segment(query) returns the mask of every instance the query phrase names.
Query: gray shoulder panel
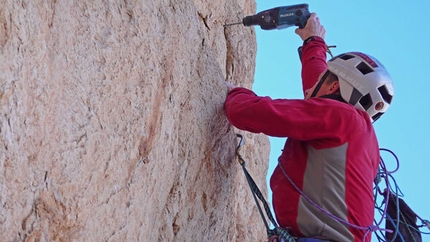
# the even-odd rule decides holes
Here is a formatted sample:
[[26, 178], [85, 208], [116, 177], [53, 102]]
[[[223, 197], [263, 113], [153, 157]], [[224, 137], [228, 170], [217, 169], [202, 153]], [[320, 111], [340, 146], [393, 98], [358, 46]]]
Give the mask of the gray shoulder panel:
[[[304, 175], [303, 188], [303, 192], [314, 202], [326, 210], [331, 214], [343, 220], [347, 221], [347, 209], [345, 201], [345, 185], [346, 163], [346, 155], [348, 147], [348, 143], [334, 148], [318, 150], [308, 146], [308, 157], [306, 170]], [[297, 223], [298, 223], [301, 232], [307, 236], [322, 236], [340, 241], [353, 241], [354, 239], [347, 226], [337, 221], [330, 217], [310, 203], [302, 196], [300, 199]]]

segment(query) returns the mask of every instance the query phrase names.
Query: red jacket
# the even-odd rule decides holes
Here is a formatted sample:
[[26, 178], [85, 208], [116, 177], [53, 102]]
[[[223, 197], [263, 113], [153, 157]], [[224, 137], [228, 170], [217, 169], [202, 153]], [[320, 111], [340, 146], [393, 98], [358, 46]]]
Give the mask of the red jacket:
[[[234, 88], [229, 94], [225, 102], [226, 115], [231, 124], [242, 130], [278, 137], [288, 137], [279, 161], [286, 173], [307, 197], [333, 215], [352, 224], [363, 227], [372, 226], [374, 215], [373, 182], [379, 165], [379, 149], [375, 133], [370, 119], [366, 112], [358, 110], [347, 103], [329, 98], [312, 98], [308, 100], [272, 99], [268, 97], [260, 97], [250, 90], [243, 88]], [[362, 241], [366, 231], [354, 228], [331, 218], [306, 200], [293, 186], [282, 172], [278, 164], [270, 180], [270, 184], [273, 195], [273, 206], [278, 223], [282, 227], [289, 227], [294, 236], [317, 237], [339, 241]], [[304, 44], [302, 56], [302, 77], [304, 90], [313, 86], [321, 73], [327, 69], [325, 46], [323, 39], [317, 39]], [[367, 233], [366, 241], [370, 241], [371, 233]]]

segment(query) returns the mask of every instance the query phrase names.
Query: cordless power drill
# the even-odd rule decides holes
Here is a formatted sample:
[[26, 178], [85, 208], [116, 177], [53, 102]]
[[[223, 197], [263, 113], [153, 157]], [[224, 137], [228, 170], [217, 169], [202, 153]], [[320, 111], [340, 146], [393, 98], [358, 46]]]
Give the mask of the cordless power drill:
[[298, 4], [296, 5], [278, 7], [267, 10], [262, 11], [254, 15], [247, 16], [243, 18], [242, 22], [226, 24], [223, 26], [225, 27], [233, 25], [242, 24], [245, 26], [259, 25], [261, 29], [266, 30], [271, 30], [276, 28], [281, 29], [293, 26], [297, 26], [300, 28], [304, 28], [308, 19], [310, 15], [309, 8], [308, 10], [309, 4]]

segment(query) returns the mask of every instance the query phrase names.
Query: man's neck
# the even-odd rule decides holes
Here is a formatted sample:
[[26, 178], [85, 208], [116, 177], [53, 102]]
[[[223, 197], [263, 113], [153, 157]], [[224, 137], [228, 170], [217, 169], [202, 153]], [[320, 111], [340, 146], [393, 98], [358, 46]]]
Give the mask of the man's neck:
[[327, 98], [335, 100], [346, 103], [346, 101], [342, 98], [340, 94], [327, 94], [329, 95], [324, 95], [320, 97], [323, 98]]

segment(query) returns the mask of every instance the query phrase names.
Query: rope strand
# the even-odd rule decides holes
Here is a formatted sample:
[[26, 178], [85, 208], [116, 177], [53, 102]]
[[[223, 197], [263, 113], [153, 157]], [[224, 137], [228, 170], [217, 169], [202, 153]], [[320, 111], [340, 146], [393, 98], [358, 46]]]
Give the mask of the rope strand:
[[[284, 169], [278, 158], [278, 165], [284, 175], [299, 194], [315, 207], [331, 218], [348, 226], [358, 229], [367, 231], [364, 233], [363, 242], [369, 233], [375, 233], [379, 242], [386, 242], [385, 237], [381, 232], [390, 233], [394, 233], [393, 238], [390, 242], [398, 241], [397, 237], [403, 242], [405, 241], [403, 234], [399, 233], [400, 224], [405, 225], [408, 232], [414, 239], [412, 230], [424, 234], [430, 234], [424, 232], [419, 229], [421, 227], [426, 227], [430, 230], [430, 221], [422, 218], [415, 214], [417, 218], [421, 220], [422, 225], [417, 228], [403, 222], [406, 221], [405, 217], [400, 211], [399, 202], [399, 198], [404, 196], [392, 174], [398, 171], [400, 164], [398, 157], [390, 149], [381, 148], [380, 151], [388, 152], [395, 158], [396, 164], [395, 169], [391, 171], [388, 170], [381, 154], [378, 174], [375, 179], [374, 193], [375, 209], [381, 216], [380, 220], [373, 225], [363, 227], [351, 223], [332, 214], [313, 201], [293, 182]], [[242, 135], [236, 134], [240, 141], [236, 149], [236, 155], [238, 158], [238, 163], [241, 165], [254, 199], [267, 231], [267, 235], [270, 241], [274, 238], [278, 238], [278, 241], [290, 242], [294, 242], [297, 240], [288, 233], [286, 229], [279, 227], [270, 210], [269, 206], [257, 185], [245, 167], [246, 163], [242, 156], [240, 155], [239, 150], [244, 143], [244, 139]], [[395, 219], [391, 218], [387, 212], [390, 195], [393, 195], [397, 207]], [[389, 229], [380, 228], [384, 220], [395, 228], [395, 232]], [[271, 230], [258, 200], [263, 204], [266, 215], [275, 228]], [[384, 191], [381, 190], [380, 184], [383, 179], [385, 187]], [[383, 198], [379, 206], [377, 201], [380, 194]]]
[[[295, 238], [290, 235], [287, 230], [282, 228], [278, 225], [271, 212], [268, 204], [265, 199], [260, 190], [245, 167], [246, 163], [242, 156], [240, 155], [239, 150], [244, 143], [244, 139], [242, 135], [238, 134], [237, 133], [237, 137], [241, 139], [240, 140], [239, 144], [236, 149], [236, 155], [238, 159], [239, 164], [241, 165], [254, 199], [262, 219], [266, 228], [267, 236], [269, 239], [273, 236], [279, 236], [279, 241], [290, 242], [296, 242]], [[269, 220], [274, 226], [274, 229], [270, 229], [269, 225], [266, 219], [259, 202], [258, 199], [262, 202], [264, 209]]]

